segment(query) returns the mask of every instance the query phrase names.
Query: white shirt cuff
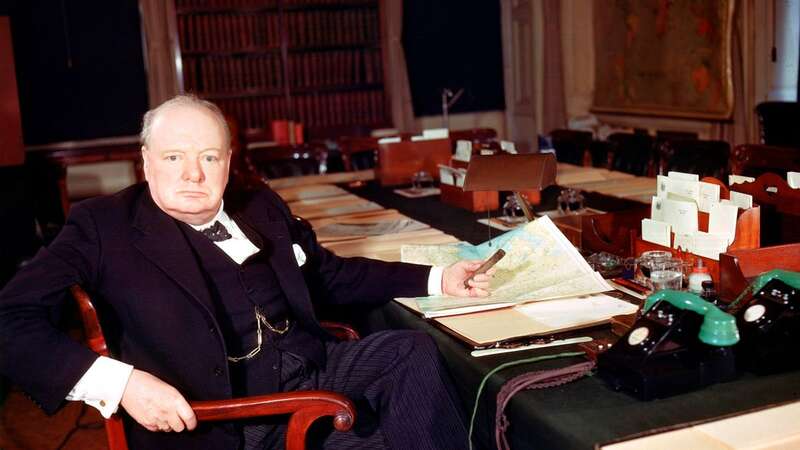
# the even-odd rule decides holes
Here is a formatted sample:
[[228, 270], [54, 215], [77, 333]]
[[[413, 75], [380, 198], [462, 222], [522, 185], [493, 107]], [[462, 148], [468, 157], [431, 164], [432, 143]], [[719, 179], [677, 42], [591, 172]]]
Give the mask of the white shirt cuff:
[[67, 396], [66, 400], [83, 401], [87, 404], [99, 410], [103, 418], [108, 418], [117, 411], [120, 402], [129, 378], [133, 370], [133, 366], [101, 355], [84, 374]]
[[442, 282], [444, 267], [433, 266], [429, 272], [428, 285], [427, 289], [428, 291], [428, 295], [435, 296], [442, 295]]

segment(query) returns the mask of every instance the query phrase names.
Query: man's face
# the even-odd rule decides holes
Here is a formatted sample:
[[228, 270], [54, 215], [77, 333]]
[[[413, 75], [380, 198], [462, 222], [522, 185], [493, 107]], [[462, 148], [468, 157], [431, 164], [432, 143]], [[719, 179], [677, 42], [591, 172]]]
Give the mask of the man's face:
[[219, 209], [228, 179], [230, 151], [226, 144], [224, 131], [211, 113], [200, 107], [186, 106], [173, 106], [159, 113], [153, 122], [148, 144], [143, 147], [144, 172], [154, 202], [170, 216], [187, 223], [199, 225], [210, 221]]

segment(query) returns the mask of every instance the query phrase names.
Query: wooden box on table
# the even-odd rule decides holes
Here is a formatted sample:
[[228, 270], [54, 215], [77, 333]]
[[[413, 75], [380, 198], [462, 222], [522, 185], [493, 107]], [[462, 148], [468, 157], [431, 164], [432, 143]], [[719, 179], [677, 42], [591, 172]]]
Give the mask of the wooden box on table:
[[794, 271], [800, 271], [800, 243], [753, 249], [732, 249], [720, 255], [719, 268], [719, 285], [718, 292], [721, 299], [727, 303], [733, 301], [749, 284], [753, 278], [767, 271], [774, 269], [780, 269]]
[[398, 142], [379, 144], [377, 164], [375, 172], [376, 178], [382, 186], [410, 184], [414, 173], [424, 170], [437, 180], [439, 176], [438, 164], [447, 164], [451, 157], [451, 146], [450, 139], [433, 139], [415, 141], [405, 140]]
[[[740, 210], [737, 221], [735, 239], [728, 247], [727, 252], [737, 250], [756, 249], [760, 247], [760, 207], [754, 206], [746, 210]], [[720, 265], [718, 261], [705, 257], [683, 252], [683, 255], [677, 255], [690, 263], [699, 258], [709, 270], [711, 276], [716, 285], [720, 285]], [[633, 252], [637, 256], [646, 251], [655, 250], [661, 250], [670, 251], [675, 255], [678, 249], [670, 248], [636, 238]], [[709, 213], [698, 212], [698, 228], [702, 231], [708, 231]], [[671, 241], [674, 242], [674, 232]]]
[[477, 191], [465, 192], [461, 187], [445, 184], [440, 184], [441, 196], [441, 201], [449, 205], [475, 212], [482, 212], [495, 210], [499, 208], [499, 196], [498, 191]]

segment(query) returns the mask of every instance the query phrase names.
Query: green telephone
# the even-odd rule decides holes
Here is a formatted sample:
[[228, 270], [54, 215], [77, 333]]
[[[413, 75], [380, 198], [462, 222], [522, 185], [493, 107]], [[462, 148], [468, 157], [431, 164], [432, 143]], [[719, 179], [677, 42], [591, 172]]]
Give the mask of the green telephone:
[[670, 290], [661, 290], [648, 297], [643, 308], [642, 315], [626, 333], [609, 350], [598, 356], [598, 374], [616, 388], [625, 390], [645, 400], [673, 395], [718, 382], [732, 380], [736, 374], [734, 357], [731, 347], [739, 341], [735, 318], [694, 294]]
[[744, 369], [757, 373], [773, 373], [785, 370], [800, 368], [800, 302], [800, 273], [783, 270], [771, 270], [757, 277], [745, 291], [729, 306], [728, 310], [736, 315], [738, 328], [742, 336], [742, 342], [736, 348], [737, 365]]

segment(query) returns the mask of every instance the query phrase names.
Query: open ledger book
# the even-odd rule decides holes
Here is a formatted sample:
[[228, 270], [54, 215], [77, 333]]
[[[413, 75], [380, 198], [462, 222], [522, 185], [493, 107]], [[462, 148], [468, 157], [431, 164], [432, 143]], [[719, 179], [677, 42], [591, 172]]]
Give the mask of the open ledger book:
[[485, 259], [499, 248], [505, 250], [506, 256], [495, 265], [497, 271], [490, 284], [491, 296], [483, 298], [436, 296], [395, 299], [401, 304], [437, 322], [475, 348], [495, 345], [528, 336], [543, 336], [601, 324], [609, 321], [613, 316], [632, 314], [639, 308], [629, 303], [601, 293], [613, 289], [598, 273], [594, 271], [547, 216], [476, 246], [464, 243], [437, 245], [408, 245], [402, 247], [402, 260], [406, 262], [444, 266], [463, 259]]

